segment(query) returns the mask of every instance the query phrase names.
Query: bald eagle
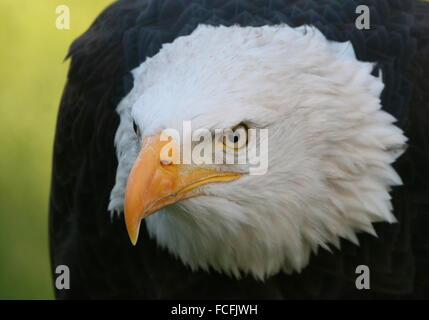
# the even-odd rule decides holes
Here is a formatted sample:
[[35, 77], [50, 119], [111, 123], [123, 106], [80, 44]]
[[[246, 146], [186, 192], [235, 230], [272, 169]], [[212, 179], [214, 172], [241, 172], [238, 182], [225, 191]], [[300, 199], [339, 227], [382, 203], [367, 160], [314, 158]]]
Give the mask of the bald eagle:
[[[55, 289], [57, 298], [253, 298], [276, 299], [301, 298], [421, 298], [429, 295], [429, 169], [429, 80], [429, 4], [415, 0], [120, 0], [108, 7], [70, 48], [71, 64], [59, 111], [54, 148], [49, 224], [52, 272], [61, 264], [70, 268], [70, 290]], [[221, 161], [174, 161], [171, 150], [184, 150], [186, 142], [191, 151], [199, 144], [191, 138], [198, 129], [208, 134], [207, 145], [220, 150]], [[356, 288], [357, 267], [364, 265], [370, 272], [370, 291]], [[370, 14], [369, 28], [357, 28], [357, 6], [366, 5]], [[161, 138], [166, 129], [179, 133], [179, 138]], [[207, 149], [199, 149], [205, 160], [217, 157]], [[243, 163], [235, 161], [246, 150]], [[231, 164], [223, 161], [228, 156], [234, 160]]]

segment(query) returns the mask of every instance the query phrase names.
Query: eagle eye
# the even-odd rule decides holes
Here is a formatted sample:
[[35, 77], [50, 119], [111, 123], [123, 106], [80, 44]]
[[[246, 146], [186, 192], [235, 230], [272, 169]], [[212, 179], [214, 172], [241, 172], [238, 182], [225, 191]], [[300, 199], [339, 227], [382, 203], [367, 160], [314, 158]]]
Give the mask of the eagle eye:
[[234, 152], [238, 152], [240, 150], [244, 147], [246, 147], [248, 143], [248, 127], [243, 123], [240, 124], [230, 129], [226, 130], [224, 135], [223, 136], [222, 142], [224, 149], [233, 150]]
[[141, 134], [139, 126], [138, 126], [134, 120], [133, 121], [133, 129], [138, 138], [141, 138]]

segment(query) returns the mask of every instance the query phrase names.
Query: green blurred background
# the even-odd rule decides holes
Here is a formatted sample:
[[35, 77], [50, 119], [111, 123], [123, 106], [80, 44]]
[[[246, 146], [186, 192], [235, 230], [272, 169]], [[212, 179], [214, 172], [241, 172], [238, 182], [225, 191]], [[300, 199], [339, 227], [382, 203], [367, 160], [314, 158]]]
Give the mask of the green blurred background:
[[[100, 11], [114, 0], [45, 0], [41, 1], [29, 0], [0, 0], [0, 72], [0, 144], [1, 148], [0, 167], [0, 299], [52, 299], [53, 293], [49, 265], [47, 218], [51, 163], [51, 154], [57, 110], [69, 63], [63, 61], [72, 40], [85, 31]], [[70, 30], [58, 30], [55, 23], [58, 16], [55, 11], [58, 5], [67, 5], [70, 9]]]

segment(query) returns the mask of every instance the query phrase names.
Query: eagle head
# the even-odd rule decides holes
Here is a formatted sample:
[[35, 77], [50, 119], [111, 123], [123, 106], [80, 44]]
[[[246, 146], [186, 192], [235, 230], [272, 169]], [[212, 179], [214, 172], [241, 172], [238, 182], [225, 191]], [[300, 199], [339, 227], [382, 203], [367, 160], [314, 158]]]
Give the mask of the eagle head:
[[117, 107], [120, 121], [115, 140], [118, 162], [116, 184], [111, 192], [110, 212], [124, 212], [126, 226], [132, 242], [136, 243], [142, 218], [150, 236], [193, 269], [212, 269], [237, 277], [247, 273], [260, 280], [281, 271], [300, 271], [308, 264], [310, 255], [321, 247], [338, 246], [341, 237], [358, 244], [356, 233], [362, 231], [376, 235], [371, 223], [380, 221], [395, 222], [389, 193], [391, 186], [402, 184], [401, 180], [391, 165], [403, 151], [406, 139], [392, 116], [381, 109], [380, 95], [384, 86], [380, 75], [375, 75], [373, 64], [357, 60], [351, 42], [331, 42], [316, 28], [307, 26], [292, 28], [287, 25], [252, 27], [201, 25], [191, 33], [163, 46], [159, 52], [132, 71], [134, 82], [133, 88]]

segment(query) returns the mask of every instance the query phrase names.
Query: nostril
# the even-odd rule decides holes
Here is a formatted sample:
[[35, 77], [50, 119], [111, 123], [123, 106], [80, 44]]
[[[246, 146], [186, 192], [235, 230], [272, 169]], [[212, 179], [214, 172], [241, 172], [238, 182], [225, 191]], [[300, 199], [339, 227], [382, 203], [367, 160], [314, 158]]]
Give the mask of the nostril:
[[161, 164], [162, 165], [171, 165], [172, 163], [172, 161], [170, 160], [160, 160]]

